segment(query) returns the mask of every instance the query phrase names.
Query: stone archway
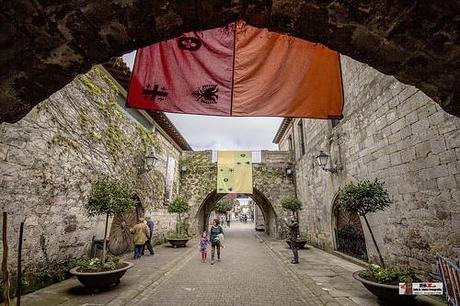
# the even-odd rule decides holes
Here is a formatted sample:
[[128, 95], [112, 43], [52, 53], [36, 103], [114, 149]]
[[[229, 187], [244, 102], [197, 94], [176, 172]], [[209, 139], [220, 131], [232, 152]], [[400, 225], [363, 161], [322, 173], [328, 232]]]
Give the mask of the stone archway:
[[208, 0], [196, 1], [144, 1], [136, 0], [112, 1], [108, 4], [103, 1], [90, 0], [82, 2], [67, 1], [53, 2], [8, 1], [1, 5], [0, 26], [0, 41], [2, 45], [0, 84], [2, 91], [0, 98], [0, 122], [15, 122], [29, 112], [34, 106], [71, 81], [77, 74], [87, 72], [93, 64], [107, 62], [110, 58], [147, 45], [180, 35], [185, 32], [209, 29], [225, 25], [240, 18], [253, 26], [265, 27], [311, 41], [321, 43], [356, 60], [366, 63], [384, 73], [392, 75], [402, 82], [418, 87], [451, 114], [460, 116], [460, 100], [459, 87], [460, 73], [458, 55], [459, 50], [456, 18], [460, 9], [460, 3], [456, 0], [432, 1], [331, 1], [257, 0], [235, 1]]
[[[277, 238], [283, 237], [287, 231], [282, 220], [287, 216], [287, 212], [282, 208], [280, 203], [282, 198], [295, 195], [295, 188], [292, 175], [288, 175], [286, 169], [292, 167], [289, 157], [289, 152], [277, 151], [261, 151], [261, 163], [253, 163], [253, 181], [254, 193], [249, 196], [254, 200], [264, 213], [264, 218], [266, 219], [265, 230], [273, 236]], [[217, 164], [212, 161], [212, 151], [195, 151], [193, 152], [184, 152], [181, 162], [181, 168], [187, 169], [181, 173], [180, 183], [181, 189], [180, 193], [182, 197], [188, 200], [191, 207], [189, 214], [190, 230], [195, 234], [204, 229], [204, 224], [203, 220], [208, 220], [209, 215], [214, 205], [225, 195], [216, 193], [216, 182]]]
[[[256, 204], [261, 210], [264, 217], [265, 227], [265, 233], [273, 237], [278, 237], [278, 229], [279, 227], [278, 222], [277, 215], [273, 206], [267, 198], [262, 192], [255, 188], [253, 194], [246, 194], [253, 199]], [[208, 231], [209, 218], [212, 211], [219, 200], [223, 198], [226, 194], [219, 194], [214, 190], [209, 194], [208, 194], [197, 210], [194, 217], [197, 223], [195, 228], [199, 231]]]

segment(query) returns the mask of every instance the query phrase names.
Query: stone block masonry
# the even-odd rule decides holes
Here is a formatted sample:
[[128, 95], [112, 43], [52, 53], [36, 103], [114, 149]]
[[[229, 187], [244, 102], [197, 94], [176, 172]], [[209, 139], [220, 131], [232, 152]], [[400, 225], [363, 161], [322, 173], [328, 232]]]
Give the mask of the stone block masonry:
[[[155, 236], [162, 236], [175, 228], [175, 218], [166, 212], [164, 205], [166, 166], [168, 158], [180, 159], [181, 151], [155, 128], [155, 122], [151, 120], [151, 126], [142, 124], [118, 105], [117, 100], [124, 99], [124, 92], [102, 67], [95, 67], [87, 74], [79, 76], [72, 82], [35, 107], [25, 118], [14, 124], [3, 123], [0, 127], [0, 208], [8, 212], [9, 224], [10, 264], [14, 268], [19, 222], [25, 219], [25, 235], [23, 257], [27, 268], [43, 263], [46, 257], [55, 260], [63, 260], [88, 254], [92, 237], [103, 238], [103, 218], [88, 218], [83, 206], [88, 197], [93, 182], [101, 175], [108, 175], [131, 182], [147, 215], [151, 215], [157, 224]], [[146, 172], [142, 170], [145, 155], [154, 151], [160, 159], [154, 170]], [[173, 196], [177, 195], [179, 170], [176, 162]]]
[[[392, 77], [384, 75], [366, 65], [341, 56], [345, 102], [344, 118], [334, 128], [329, 121], [304, 120], [304, 133], [307, 152], [301, 157], [299, 145], [298, 119], [293, 120], [280, 142], [280, 148], [286, 148], [290, 135], [294, 141], [296, 168], [297, 193], [306, 207], [301, 212], [301, 230], [306, 232], [313, 243], [328, 249], [337, 248], [335, 240], [336, 224], [334, 212], [334, 200], [339, 188], [349, 181], [377, 178], [384, 181], [393, 201], [390, 207], [384, 211], [369, 215], [369, 220], [381, 250], [389, 264], [406, 264], [427, 274], [435, 275], [435, 255], [440, 254], [456, 259], [460, 259], [460, 229], [458, 220], [460, 213], [460, 157], [460, 119], [446, 113], [429, 98], [416, 88], [402, 84]], [[330, 155], [332, 165], [342, 165], [343, 169], [336, 174], [323, 171], [315, 162], [314, 157], [321, 149]], [[368, 256], [375, 262], [376, 252], [363, 220]]]

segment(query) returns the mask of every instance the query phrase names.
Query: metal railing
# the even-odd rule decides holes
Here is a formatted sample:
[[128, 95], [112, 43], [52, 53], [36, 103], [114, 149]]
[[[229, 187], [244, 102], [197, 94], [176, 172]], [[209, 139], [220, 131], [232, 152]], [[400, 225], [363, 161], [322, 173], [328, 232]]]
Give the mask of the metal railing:
[[459, 265], [452, 260], [442, 256], [437, 255], [437, 261], [438, 271], [440, 275], [441, 279], [443, 283], [444, 292], [447, 298], [449, 305], [454, 306], [460, 306], [460, 270]]

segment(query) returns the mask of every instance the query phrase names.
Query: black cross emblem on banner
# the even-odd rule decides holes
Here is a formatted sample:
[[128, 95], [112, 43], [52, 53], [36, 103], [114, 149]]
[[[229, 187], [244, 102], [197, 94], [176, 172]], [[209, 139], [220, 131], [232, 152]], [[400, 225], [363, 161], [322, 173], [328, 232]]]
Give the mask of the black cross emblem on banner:
[[151, 100], [154, 101], [155, 101], [158, 96], [158, 101], [163, 101], [168, 94], [165, 90], [166, 90], [163, 86], [161, 89], [162, 91], [159, 90], [159, 85], [157, 84], [155, 84], [153, 88], [153, 89], [148, 88], [144, 88], [142, 92], [143, 95], [151, 95]]

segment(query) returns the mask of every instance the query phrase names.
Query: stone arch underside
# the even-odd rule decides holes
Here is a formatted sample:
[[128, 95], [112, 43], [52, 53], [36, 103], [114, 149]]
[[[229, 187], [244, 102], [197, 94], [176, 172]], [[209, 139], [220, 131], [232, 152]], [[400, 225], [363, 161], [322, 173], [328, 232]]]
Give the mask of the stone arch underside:
[[449, 113], [460, 117], [460, 69], [458, 35], [458, 19], [460, 4], [457, 0], [431, 1], [332, 1], [256, 0], [234, 1], [211, 0], [179, 1], [151, 1], [131, 0], [106, 2], [93, 0], [79, 2], [67, 1], [53, 2], [7, 1], [0, 6], [0, 40], [1, 50], [0, 63], [1, 113], [0, 122], [15, 122], [28, 113], [31, 108], [71, 81], [77, 74], [86, 72], [93, 64], [107, 62], [111, 57], [194, 30], [202, 30], [221, 26], [241, 18], [253, 26], [267, 27], [274, 31], [288, 33], [297, 37], [320, 43], [373, 67], [386, 74], [393, 75], [402, 82], [416, 86], [438, 103]]
[[[273, 237], [277, 237], [278, 231], [278, 225], [277, 214], [273, 206], [264, 194], [258, 190], [254, 188], [254, 193], [246, 195], [252, 198], [259, 207], [263, 214], [265, 223], [265, 232]], [[208, 221], [211, 213], [218, 201], [223, 198], [226, 194], [219, 194], [215, 190], [208, 194], [198, 209], [195, 215], [196, 225], [196, 229], [201, 232], [208, 230]]]

